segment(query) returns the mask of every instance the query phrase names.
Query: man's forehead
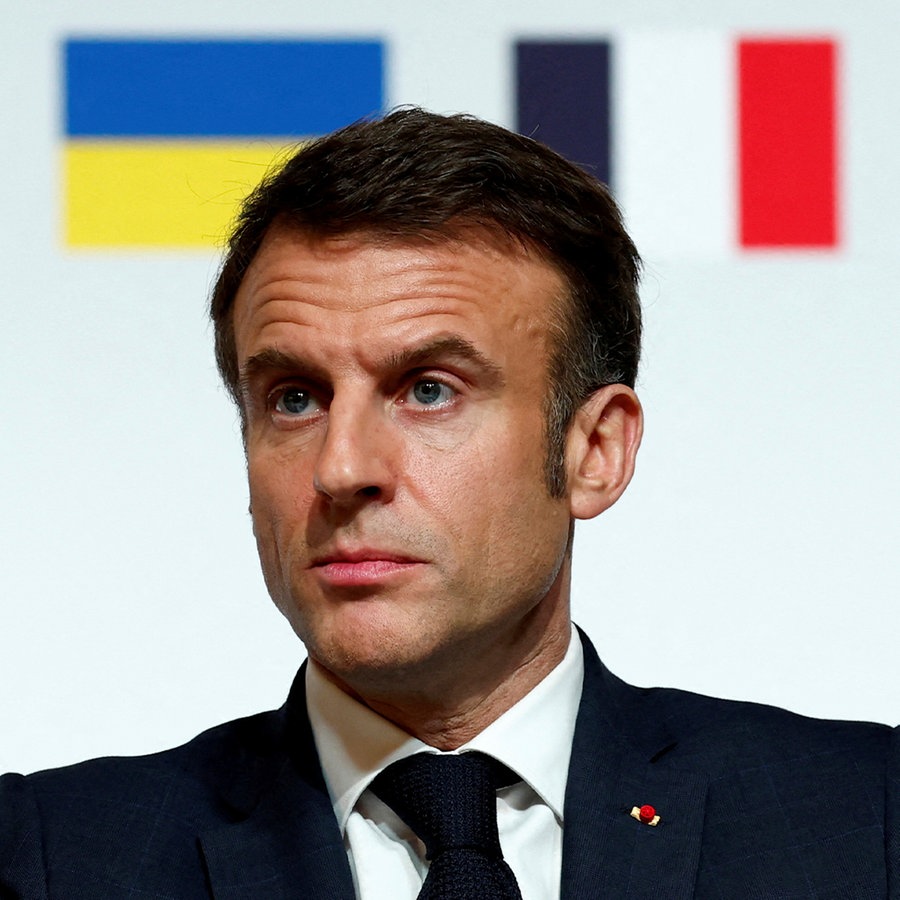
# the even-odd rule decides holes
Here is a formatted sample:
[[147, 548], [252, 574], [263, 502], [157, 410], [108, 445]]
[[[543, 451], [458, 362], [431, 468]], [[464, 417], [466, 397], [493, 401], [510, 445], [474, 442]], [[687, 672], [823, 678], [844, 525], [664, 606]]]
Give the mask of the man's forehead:
[[388, 355], [418, 354], [421, 348], [450, 335], [474, 348], [490, 365], [482, 364], [484, 370], [527, 358], [530, 366], [543, 359], [554, 339], [557, 300], [561, 294], [559, 273], [518, 243], [500, 238], [483, 229], [469, 228], [437, 239], [359, 231], [323, 236], [283, 224], [272, 229], [238, 296], [234, 320], [240, 369], [246, 370], [248, 357], [269, 362], [265, 349], [304, 344], [304, 355], [324, 355], [333, 362], [352, 358], [373, 368]]
[[[272, 224], [242, 280], [235, 297], [235, 322], [283, 293], [286, 298], [301, 298], [316, 303], [325, 296], [324, 306], [333, 305], [335, 295], [346, 297], [348, 311], [399, 299], [416, 308], [420, 299], [427, 304], [445, 301], [474, 302], [480, 307], [504, 307], [511, 315], [543, 318], [557, 314], [560, 301], [568, 294], [565, 278], [532, 247], [495, 229], [464, 223], [439, 233], [399, 234], [382, 230], [360, 229], [325, 235], [283, 221]], [[411, 308], [412, 316], [428, 311]]]
[[248, 270], [265, 250], [278, 243], [288, 243], [315, 252], [338, 254], [343, 251], [350, 252], [364, 245], [386, 249], [418, 249], [426, 252], [431, 248], [457, 250], [473, 248], [492, 256], [502, 257], [545, 266], [562, 278], [559, 267], [545, 249], [524, 237], [507, 231], [498, 224], [460, 218], [436, 225], [416, 228], [409, 225], [391, 223], [337, 230], [320, 230], [280, 217], [273, 222], [265, 232], [256, 252], [248, 265]]

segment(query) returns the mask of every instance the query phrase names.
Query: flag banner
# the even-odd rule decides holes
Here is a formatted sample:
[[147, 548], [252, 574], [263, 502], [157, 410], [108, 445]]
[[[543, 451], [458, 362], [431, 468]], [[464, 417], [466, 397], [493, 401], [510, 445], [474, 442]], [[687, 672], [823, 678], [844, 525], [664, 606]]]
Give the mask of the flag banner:
[[835, 247], [838, 241], [837, 217], [836, 50], [833, 41], [787, 41], [743, 40], [738, 44], [739, 102], [740, 240], [744, 247], [770, 246]]
[[734, 156], [730, 125], [733, 107], [734, 79], [730, 44], [715, 33], [699, 32], [637, 33], [624, 35], [616, 44], [615, 97], [616, 144], [616, 178], [613, 186], [641, 252], [647, 257], [717, 257], [730, 252], [735, 240]]
[[517, 131], [545, 143], [607, 183], [611, 182], [610, 149], [610, 47], [606, 41], [555, 42], [521, 41], [516, 46]]
[[237, 205], [286, 147], [367, 116], [378, 115], [383, 109], [383, 47], [379, 41], [124, 40], [72, 39], [64, 44], [65, 97], [64, 108], [66, 145], [64, 153], [65, 242], [76, 247], [198, 247], [220, 244]]
[[[830, 39], [782, 38], [737, 38], [714, 31], [635, 32], [593, 42], [518, 42], [516, 49], [518, 130], [544, 141], [587, 169], [601, 175], [602, 152], [592, 155], [569, 136], [581, 134], [603, 135], [606, 143], [608, 181], [646, 258], [720, 256], [752, 250], [836, 249], [839, 244], [838, 92], [837, 43]], [[606, 61], [603, 67], [583, 64], [589, 46]], [[598, 93], [608, 96], [607, 103], [581, 102]]]

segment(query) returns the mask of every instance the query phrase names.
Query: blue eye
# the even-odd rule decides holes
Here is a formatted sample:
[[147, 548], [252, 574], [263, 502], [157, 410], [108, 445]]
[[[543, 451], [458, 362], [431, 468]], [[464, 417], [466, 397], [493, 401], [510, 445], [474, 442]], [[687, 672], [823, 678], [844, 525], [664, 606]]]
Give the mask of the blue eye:
[[301, 415], [308, 412], [313, 401], [309, 392], [303, 389], [297, 388], [286, 388], [278, 398], [275, 405], [276, 411], [285, 414], [294, 416]]
[[438, 381], [432, 380], [420, 380], [415, 383], [412, 389], [412, 394], [416, 402], [425, 405], [433, 405], [445, 402], [450, 399], [452, 391], [448, 386]]

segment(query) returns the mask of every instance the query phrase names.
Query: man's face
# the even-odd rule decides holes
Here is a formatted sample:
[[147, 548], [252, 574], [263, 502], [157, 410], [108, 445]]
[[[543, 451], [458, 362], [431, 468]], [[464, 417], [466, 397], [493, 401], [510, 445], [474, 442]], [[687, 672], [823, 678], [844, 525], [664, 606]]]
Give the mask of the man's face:
[[403, 679], [466, 677], [506, 655], [528, 657], [568, 634], [568, 502], [549, 497], [544, 478], [544, 403], [547, 389], [548, 331], [554, 299], [562, 293], [562, 280], [550, 266], [516, 248], [503, 249], [476, 234], [468, 241], [379, 242], [361, 235], [314, 240], [286, 227], [272, 229], [244, 278], [234, 305], [234, 330], [246, 418], [246, 443], [253, 523], [267, 587], [314, 659], [350, 687], [379, 689]]

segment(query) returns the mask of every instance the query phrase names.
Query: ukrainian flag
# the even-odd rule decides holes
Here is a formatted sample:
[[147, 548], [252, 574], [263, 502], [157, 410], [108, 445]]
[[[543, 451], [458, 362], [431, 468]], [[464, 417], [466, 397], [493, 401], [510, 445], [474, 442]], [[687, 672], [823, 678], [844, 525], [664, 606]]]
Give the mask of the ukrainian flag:
[[223, 40], [134, 40], [72, 39], [64, 44], [64, 108], [66, 143], [64, 156], [65, 242], [74, 247], [200, 247], [220, 244], [237, 206], [286, 147], [383, 110], [383, 49], [380, 41]]

